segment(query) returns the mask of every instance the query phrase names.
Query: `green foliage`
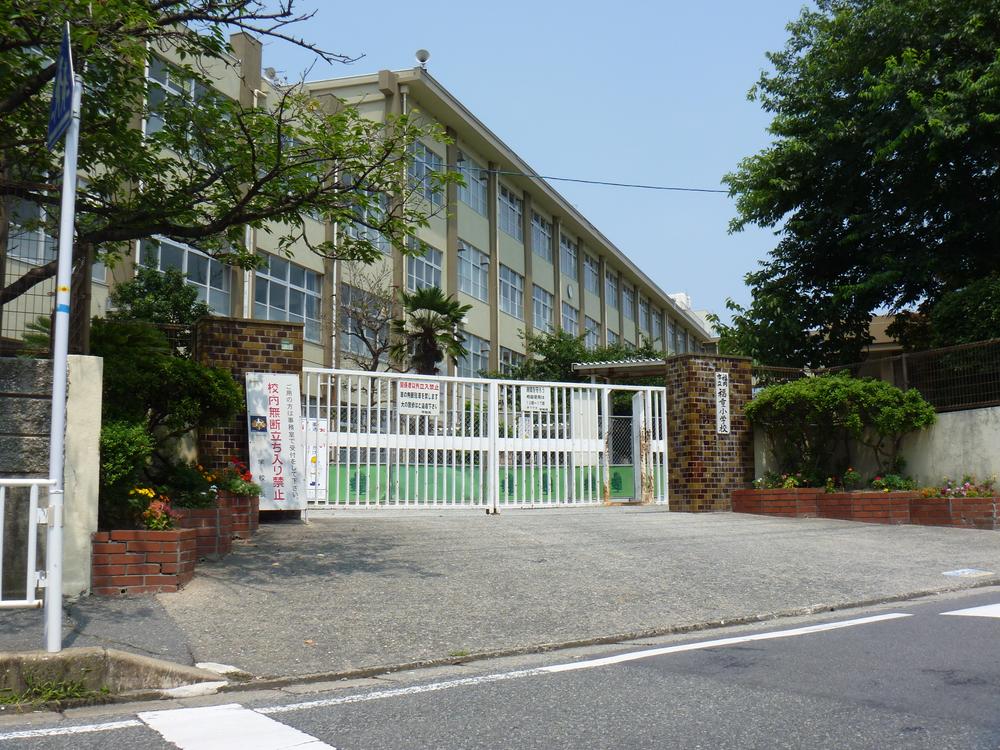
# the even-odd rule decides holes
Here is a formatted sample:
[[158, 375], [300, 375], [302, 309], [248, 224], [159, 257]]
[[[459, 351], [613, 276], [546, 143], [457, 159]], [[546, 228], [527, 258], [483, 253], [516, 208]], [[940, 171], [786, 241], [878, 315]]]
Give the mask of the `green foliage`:
[[996, 497], [998, 492], [995, 486], [997, 478], [994, 476], [980, 482], [975, 476], [966, 474], [961, 480], [944, 477], [939, 486], [923, 488], [920, 493], [925, 497]]
[[786, 474], [779, 474], [768, 470], [762, 477], [756, 479], [752, 482], [752, 486], [756, 489], [789, 489], [808, 486], [811, 480], [801, 473]]
[[[61, 149], [47, 150], [45, 137], [52, 83], [64, 22], [70, 22], [74, 60], [87, 71], [79, 147], [79, 170], [89, 178], [77, 188], [76, 256], [83, 257], [82, 248], [96, 247], [99, 259], [109, 264], [129, 250], [129, 241], [156, 235], [195, 245], [222, 262], [249, 268], [256, 264], [255, 248], [245, 246], [246, 227], [270, 233], [284, 252], [305, 235], [307, 215], [318, 215], [344, 226], [359, 221], [370, 230], [341, 238], [340, 243], [310, 242], [310, 248], [323, 257], [369, 262], [382, 256], [372, 238], [384, 236], [397, 247], [422, 246], [416, 236], [434, 210], [403, 178], [413, 157], [408, 147], [421, 138], [445, 140], [444, 131], [419, 114], [396, 116], [377, 123], [353, 106], [330, 97], [320, 102], [295, 83], [270, 87], [268, 95], [241, 102], [219, 94], [212, 86], [214, 76], [244, 77], [227, 41], [230, 33], [243, 32], [264, 42], [289, 41], [329, 62], [350, 60], [295, 36], [312, 14], [299, 12], [298, 0], [286, 0], [275, 6], [249, 0], [32, 0], [0, 0], [0, 163], [0, 198], [16, 197], [50, 207], [58, 188], [51, 177], [61, 173]], [[170, 79], [181, 83], [187, 94], [147, 96], [146, 65], [160, 63], [162, 50], [171, 50]], [[55, 260], [37, 268], [0, 292], [0, 305], [55, 274]], [[434, 178], [442, 190], [461, 179], [455, 171]], [[141, 116], [157, 123], [158, 130], [145, 136], [136, 125]], [[51, 209], [42, 223], [54, 236], [59, 212]], [[393, 210], [386, 210], [388, 195], [394, 195]], [[0, 200], [0, 224], [4, 219], [5, 200]]]
[[749, 94], [774, 116], [769, 127], [775, 142], [744, 161], [725, 179], [738, 205], [732, 231], [751, 225], [775, 228], [780, 240], [765, 263], [746, 277], [754, 298], [747, 310], [731, 303], [735, 323], [721, 328], [723, 348], [774, 365], [824, 365], [858, 360], [867, 342], [870, 313], [881, 308], [899, 310], [919, 305], [927, 312], [948, 294], [1000, 271], [1000, 255], [996, 251], [1000, 228], [1000, 140], [996, 136], [1000, 118], [1000, 27], [995, 0], [819, 0], [790, 25], [786, 48], [768, 56], [771, 65]]
[[252, 481], [253, 476], [246, 464], [235, 456], [230, 457], [225, 467], [216, 472], [216, 484], [219, 490], [224, 490], [236, 495], [259, 496], [262, 487]]
[[824, 478], [843, 473], [834, 464], [849, 460], [849, 442], [854, 441], [870, 449], [882, 473], [899, 465], [899, 448], [903, 436], [909, 432], [930, 426], [937, 419], [933, 409], [914, 388], [904, 392], [886, 382], [869, 379], [855, 379], [843, 374], [801, 379], [763, 389], [746, 407], [746, 414], [755, 427], [765, 431], [781, 472], [788, 474], [802, 473], [813, 486], [822, 486]]
[[886, 492], [895, 491], [912, 491], [917, 489], [917, 483], [912, 479], [896, 474], [887, 474], [883, 476], [879, 475], [872, 479], [871, 485], [874, 490]]
[[929, 314], [932, 334], [931, 346], [938, 347], [1000, 338], [1000, 274], [995, 274], [974, 281], [960, 289], [946, 293], [931, 307]]
[[403, 319], [392, 320], [391, 329], [394, 341], [389, 354], [397, 364], [403, 366], [407, 363], [420, 374], [432, 375], [437, 372], [438, 363], [447, 358], [454, 361], [467, 354], [460, 328], [471, 305], [464, 305], [435, 287], [428, 287], [411, 293], [402, 292]]
[[191, 325], [210, 314], [211, 309], [208, 304], [197, 299], [197, 288], [186, 283], [184, 273], [172, 268], [162, 272], [150, 268], [138, 267], [135, 279], [116, 285], [108, 297], [114, 309], [108, 311], [108, 318], [115, 320], [134, 320], [159, 323]]
[[102, 425], [100, 437], [100, 474], [99, 527], [106, 528], [129, 526], [134, 516], [129, 499], [129, 493], [145, 470], [150, 460], [154, 445], [145, 422], [109, 421]]
[[16, 356], [27, 358], [47, 358], [51, 351], [51, 316], [38, 316], [35, 321], [30, 322], [25, 325], [25, 331], [22, 338], [22, 345]]
[[621, 344], [588, 349], [584, 342], [585, 336], [575, 336], [561, 329], [552, 333], [525, 333], [524, 338], [527, 355], [524, 362], [514, 367], [508, 375], [502, 376], [522, 380], [581, 382], [587, 380], [572, 369], [575, 363], [661, 358], [666, 357], [665, 353], [656, 349], [647, 338], [638, 348], [631, 348]]
[[210, 508], [216, 503], [218, 487], [215, 483], [215, 476], [207, 472], [199, 465], [188, 462], [174, 462], [167, 465], [161, 475], [162, 479], [158, 486], [159, 493], [169, 498], [174, 507], [185, 508]]
[[90, 690], [83, 681], [73, 680], [46, 680], [30, 674], [24, 674], [25, 689], [20, 692], [16, 693], [9, 689], [0, 690], [0, 705], [23, 706], [37, 707], [42, 705], [57, 704], [67, 701], [71, 701], [75, 704], [85, 700], [94, 700], [108, 695], [110, 691], [107, 687], [103, 687], [99, 690]]

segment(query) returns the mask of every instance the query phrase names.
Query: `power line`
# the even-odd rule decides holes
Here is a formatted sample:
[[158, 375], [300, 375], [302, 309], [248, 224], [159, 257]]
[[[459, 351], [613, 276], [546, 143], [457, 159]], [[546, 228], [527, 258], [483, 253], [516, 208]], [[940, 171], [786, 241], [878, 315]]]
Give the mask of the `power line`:
[[728, 194], [729, 190], [656, 185], [617, 182], [576, 178], [539, 175], [520, 172], [497, 170], [480, 169], [479, 172], [492, 172], [499, 175], [526, 177], [540, 179], [607, 186], [653, 190], [684, 192]]

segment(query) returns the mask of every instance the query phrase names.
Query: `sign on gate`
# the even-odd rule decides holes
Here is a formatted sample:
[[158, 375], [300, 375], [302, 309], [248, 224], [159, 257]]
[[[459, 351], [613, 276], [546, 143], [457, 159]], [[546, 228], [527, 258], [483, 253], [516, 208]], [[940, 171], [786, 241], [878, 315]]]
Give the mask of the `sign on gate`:
[[249, 458], [253, 477], [261, 487], [260, 510], [300, 510], [306, 508], [305, 475], [305, 455], [301, 414], [301, 402], [298, 376], [291, 374], [259, 373], [247, 372], [246, 376]]
[[440, 414], [440, 404], [441, 386], [440, 382], [420, 380], [399, 380], [397, 388], [397, 403], [398, 413], [404, 415], [420, 415], [435, 416]]
[[551, 411], [551, 389], [545, 386], [525, 385], [521, 387], [521, 408], [523, 411], [530, 412], [540, 411], [545, 412]]
[[307, 494], [310, 501], [326, 498], [329, 466], [329, 440], [327, 424], [325, 420], [309, 419], [303, 421], [304, 431], [306, 438], [306, 474]]
[[715, 376], [716, 382], [717, 430], [717, 434], [727, 435], [730, 434], [730, 407], [729, 384], [729, 373], [716, 372]]

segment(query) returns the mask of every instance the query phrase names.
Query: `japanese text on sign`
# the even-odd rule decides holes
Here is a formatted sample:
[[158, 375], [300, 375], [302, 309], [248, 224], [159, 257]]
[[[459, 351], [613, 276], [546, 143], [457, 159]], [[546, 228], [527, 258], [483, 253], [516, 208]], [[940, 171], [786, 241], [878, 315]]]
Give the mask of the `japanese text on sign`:
[[544, 386], [527, 386], [521, 386], [521, 407], [523, 411], [551, 411], [551, 388]]
[[251, 470], [262, 488], [260, 507], [265, 510], [290, 510], [303, 508], [305, 504], [304, 450], [298, 377], [294, 375], [263, 373], [247, 373], [248, 445]]
[[717, 434], [727, 435], [730, 434], [730, 407], [729, 384], [729, 377], [728, 373], [716, 372], [715, 377], [716, 409], [717, 423]]
[[424, 415], [432, 416], [440, 414], [440, 383], [428, 381], [412, 380], [399, 380], [397, 389], [397, 405], [399, 414], [406, 415]]

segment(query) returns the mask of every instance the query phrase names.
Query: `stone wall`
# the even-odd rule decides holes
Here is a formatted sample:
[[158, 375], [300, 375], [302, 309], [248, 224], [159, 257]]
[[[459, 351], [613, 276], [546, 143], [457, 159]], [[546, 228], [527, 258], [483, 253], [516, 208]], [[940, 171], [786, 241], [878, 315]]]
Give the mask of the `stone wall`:
[[[748, 486], [753, 478], [754, 462], [752, 436], [749, 423], [743, 413], [744, 407], [751, 397], [751, 360], [747, 358], [704, 354], [685, 354], [667, 358], [665, 383], [667, 394], [670, 490], [669, 506], [671, 510], [699, 512], [731, 510], [731, 492]], [[730, 434], [718, 434], [716, 428], [716, 407], [715, 376], [717, 372], [729, 373]]]
[[[241, 388], [245, 388], [245, 373], [250, 372], [268, 372], [301, 374], [303, 365], [303, 325], [299, 323], [212, 317], [199, 321], [195, 334], [195, 357], [201, 363], [229, 370]], [[221, 467], [230, 456], [236, 456], [247, 462], [247, 426], [245, 410], [235, 418], [233, 423], [199, 432], [198, 452], [200, 463], [213, 468]]]
[[[64, 451], [64, 537], [63, 592], [71, 597], [88, 590], [92, 532], [96, 531], [99, 482], [99, 439], [101, 422], [102, 360], [96, 357], [69, 355], [68, 362], [66, 432]], [[51, 361], [38, 359], [1, 358], [0, 367], [0, 478], [44, 478], [48, 476], [52, 378]], [[4, 597], [23, 596], [27, 537], [27, 489], [10, 490], [3, 526], [4, 539], [3, 551]], [[40, 527], [38, 561], [44, 562], [44, 527]]]

